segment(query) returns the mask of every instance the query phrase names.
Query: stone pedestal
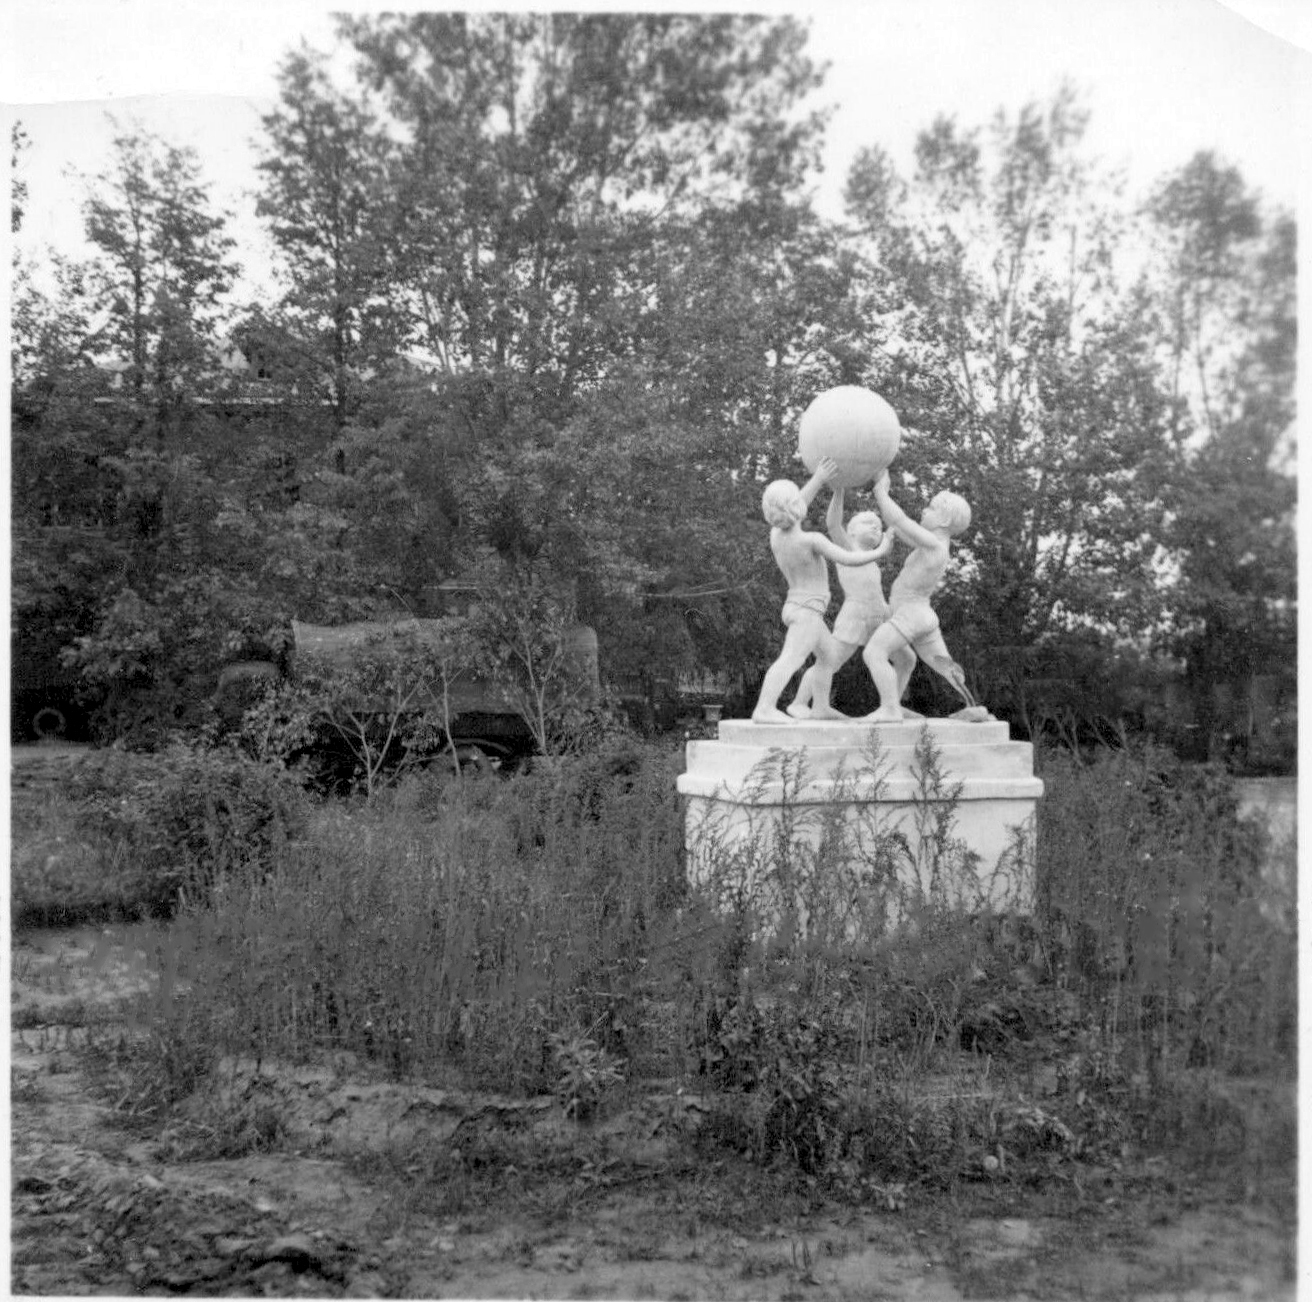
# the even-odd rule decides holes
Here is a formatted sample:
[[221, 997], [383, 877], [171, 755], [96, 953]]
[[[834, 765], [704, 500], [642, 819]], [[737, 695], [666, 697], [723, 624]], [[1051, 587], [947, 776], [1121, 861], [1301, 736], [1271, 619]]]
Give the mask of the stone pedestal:
[[1029, 911], [1033, 908], [1036, 807], [1044, 786], [1034, 775], [1032, 745], [1011, 740], [1005, 722], [922, 719], [872, 725], [863, 721], [810, 721], [776, 725], [737, 720], [720, 722], [716, 740], [690, 741], [678, 789], [687, 799], [686, 825], [691, 879], [739, 892], [761, 892], [765, 910], [812, 914], [823, 894], [825, 908], [896, 920], [913, 900], [933, 899], [965, 907]]

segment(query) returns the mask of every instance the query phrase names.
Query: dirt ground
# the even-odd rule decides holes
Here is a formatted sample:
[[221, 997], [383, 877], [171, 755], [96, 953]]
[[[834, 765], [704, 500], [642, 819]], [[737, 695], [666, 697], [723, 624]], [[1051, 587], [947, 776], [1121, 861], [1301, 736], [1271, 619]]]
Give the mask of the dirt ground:
[[[1160, 1158], [1132, 1171], [1089, 1173], [1083, 1186], [1057, 1197], [982, 1185], [954, 1195], [911, 1188], [856, 1206], [829, 1204], [744, 1163], [699, 1158], [687, 1137], [697, 1121], [698, 1100], [668, 1091], [635, 1092], [622, 1112], [585, 1127], [564, 1117], [553, 1099], [516, 1100], [380, 1079], [365, 1064], [342, 1058], [292, 1070], [251, 1063], [229, 1063], [203, 1109], [182, 1109], [165, 1123], [134, 1120], [103, 1064], [113, 1053], [85, 1054], [87, 1040], [105, 1047], [135, 1032], [118, 1018], [116, 1001], [150, 983], [151, 928], [143, 925], [20, 934], [11, 945], [12, 1289], [19, 1294], [536, 1298], [791, 1299], [1136, 1298], [1177, 1302], [1294, 1297], [1293, 1226], [1259, 1197], [1232, 1201], [1175, 1176]], [[216, 1129], [219, 1116], [234, 1118], [230, 1134]]]

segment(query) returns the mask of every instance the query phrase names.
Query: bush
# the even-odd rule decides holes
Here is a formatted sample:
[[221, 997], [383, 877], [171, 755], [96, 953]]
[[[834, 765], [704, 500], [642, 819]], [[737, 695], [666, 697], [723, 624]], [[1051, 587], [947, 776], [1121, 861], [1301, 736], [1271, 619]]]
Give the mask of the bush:
[[207, 749], [177, 742], [155, 755], [110, 750], [94, 754], [74, 769], [68, 785], [70, 796], [79, 803], [81, 825], [125, 864], [126, 892], [143, 913], [158, 917], [171, 916], [183, 899], [198, 902], [208, 899], [217, 882], [233, 877], [251, 880], [271, 870], [285, 855], [287, 845], [301, 831], [307, 811], [306, 799], [291, 778], [273, 767], [249, 760], [231, 749]]
[[63, 926], [135, 918], [142, 912], [135, 888], [134, 873], [125, 854], [106, 834], [86, 826], [83, 806], [60, 790], [45, 790], [14, 797], [10, 867], [11, 919], [14, 927]]

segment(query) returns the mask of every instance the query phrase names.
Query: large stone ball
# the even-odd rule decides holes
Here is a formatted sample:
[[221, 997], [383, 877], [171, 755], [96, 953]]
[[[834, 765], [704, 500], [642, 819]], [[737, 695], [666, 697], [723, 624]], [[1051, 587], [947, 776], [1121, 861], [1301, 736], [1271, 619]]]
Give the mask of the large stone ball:
[[860, 386], [840, 386], [819, 393], [800, 418], [799, 451], [806, 468], [813, 473], [823, 456], [832, 457], [839, 465], [838, 487], [855, 488], [868, 484], [891, 464], [900, 447], [901, 427], [895, 411], [882, 397]]

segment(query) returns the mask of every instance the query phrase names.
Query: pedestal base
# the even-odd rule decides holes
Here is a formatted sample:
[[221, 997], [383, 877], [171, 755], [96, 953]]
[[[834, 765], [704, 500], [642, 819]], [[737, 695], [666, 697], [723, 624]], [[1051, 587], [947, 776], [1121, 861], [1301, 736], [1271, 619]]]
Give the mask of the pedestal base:
[[823, 895], [826, 909], [894, 920], [916, 899], [935, 899], [965, 907], [1033, 911], [1036, 808], [1044, 786], [1033, 774], [1032, 745], [1011, 740], [1005, 722], [920, 719], [891, 723], [808, 721], [785, 724], [721, 721], [716, 740], [690, 742], [678, 789], [687, 799], [686, 830], [691, 879], [760, 895], [767, 908], [813, 914]]

